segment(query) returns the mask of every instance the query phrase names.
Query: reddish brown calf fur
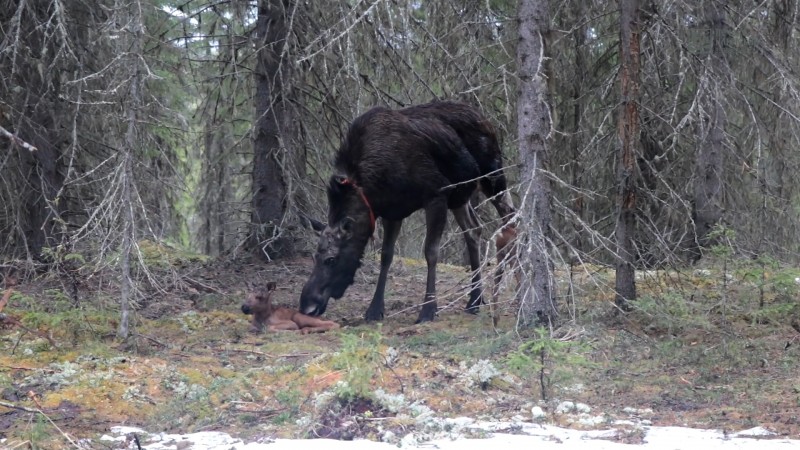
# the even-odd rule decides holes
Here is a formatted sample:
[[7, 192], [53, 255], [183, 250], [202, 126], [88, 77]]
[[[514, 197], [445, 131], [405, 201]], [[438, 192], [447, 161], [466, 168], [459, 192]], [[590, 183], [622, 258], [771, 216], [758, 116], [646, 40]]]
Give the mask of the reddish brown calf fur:
[[265, 329], [269, 331], [299, 331], [303, 334], [328, 331], [341, 327], [337, 323], [308, 316], [297, 311], [284, 307], [276, 307], [272, 305], [271, 297], [276, 287], [276, 282], [269, 282], [266, 287], [250, 293], [241, 308], [243, 313], [253, 316], [251, 332], [258, 333]]

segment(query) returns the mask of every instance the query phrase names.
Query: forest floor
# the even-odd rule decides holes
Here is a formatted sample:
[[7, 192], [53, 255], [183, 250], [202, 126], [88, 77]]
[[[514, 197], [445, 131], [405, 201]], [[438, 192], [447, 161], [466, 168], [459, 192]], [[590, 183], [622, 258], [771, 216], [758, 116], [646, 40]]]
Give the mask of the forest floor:
[[131, 425], [155, 432], [222, 430], [246, 440], [262, 441], [274, 438], [326, 437], [340, 439], [365, 438], [397, 443], [411, 435], [417, 442], [437, 436], [453, 425], [444, 418], [470, 417], [478, 420], [535, 421], [576, 428], [620, 428], [620, 419], [632, 425], [614, 438], [622, 442], [637, 443], [636, 424], [676, 425], [734, 432], [761, 424], [781, 437], [800, 438], [800, 308], [797, 270], [762, 264], [727, 264], [682, 272], [651, 271], [638, 273], [638, 299], [632, 312], [620, 315], [613, 305], [613, 270], [592, 266], [558, 270], [562, 323], [552, 334], [518, 330], [510, 301], [496, 306], [499, 320], [495, 327], [486, 307], [476, 316], [463, 312], [468, 274], [463, 267], [440, 265], [438, 286], [440, 311], [436, 321], [414, 326], [424, 289], [425, 263], [397, 258], [387, 288], [387, 316], [381, 324], [362, 321], [379, 268], [372, 252], [343, 299], [331, 302], [325, 316], [342, 324], [342, 330], [305, 336], [293, 332], [249, 334], [249, 321], [239, 308], [251, 282], [277, 281], [276, 303], [295, 308], [312, 264], [309, 258], [267, 264], [248, 260], [172, 261], [150, 275], [162, 287], [146, 294], [133, 318], [133, 336], [123, 343], [114, 337], [119, 315], [113, 276], [74, 271], [65, 275], [34, 278], [16, 285], [3, 311], [0, 334], [0, 447], [31, 448], [109, 447], [95, 439], [115, 425]]

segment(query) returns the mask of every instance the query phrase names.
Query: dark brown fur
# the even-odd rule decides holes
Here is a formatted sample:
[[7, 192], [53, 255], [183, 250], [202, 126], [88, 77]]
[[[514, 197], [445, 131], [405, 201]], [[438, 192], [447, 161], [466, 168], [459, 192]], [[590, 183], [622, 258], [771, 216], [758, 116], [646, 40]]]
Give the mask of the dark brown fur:
[[365, 314], [366, 320], [381, 320], [384, 316], [384, 291], [402, 221], [417, 210], [424, 209], [426, 218], [424, 252], [427, 264], [426, 290], [418, 322], [433, 320], [437, 310], [435, 289], [439, 247], [450, 209], [464, 234], [472, 271], [467, 311], [475, 313], [483, 301], [481, 284], [479, 250], [479, 227], [474, 214], [467, 203], [478, 187], [491, 201], [505, 226], [514, 214], [503, 171], [502, 157], [494, 127], [475, 107], [459, 103], [440, 101], [398, 110], [375, 107], [353, 121], [335, 158], [334, 171], [328, 186], [328, 223], [321, 235], [315, 256], [315, 266], [301, 293], [300, 311], [315, 316], [323, 314], [330, 298], [339, 299], [353, 282], [367, 243], [374, 232], [374, 216], [382, 219], [384, 235], [381, 251], [381, 269], [373, 298]]
[[251, 331], [257, 333], [265, 329], [269, 331], [299, 331], [303, 334], [328, 331], [341, 327], [337, 323], [308, 316], [297, 311], [284, 307], [277, 307], [272, 305], [271, 297], [276, 287], [275, 282], [269, 282], [265, 289], [257, 290], [250, 293], [241, 308], [244, 314], [253, 315]]

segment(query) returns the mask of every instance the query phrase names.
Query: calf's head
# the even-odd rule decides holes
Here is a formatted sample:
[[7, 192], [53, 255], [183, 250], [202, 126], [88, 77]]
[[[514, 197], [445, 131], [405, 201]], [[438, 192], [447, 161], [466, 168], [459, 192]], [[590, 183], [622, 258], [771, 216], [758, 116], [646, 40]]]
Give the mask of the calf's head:
[[247, 315], [253, 315], [252, 326], [251, 330], [258, 331], [262, 328], [272, 312], [271, 296], [276, 288], [276, 282], [268, 282], [265, 287], [251, 289], [245, 301], [241, 306], [242, 312]]

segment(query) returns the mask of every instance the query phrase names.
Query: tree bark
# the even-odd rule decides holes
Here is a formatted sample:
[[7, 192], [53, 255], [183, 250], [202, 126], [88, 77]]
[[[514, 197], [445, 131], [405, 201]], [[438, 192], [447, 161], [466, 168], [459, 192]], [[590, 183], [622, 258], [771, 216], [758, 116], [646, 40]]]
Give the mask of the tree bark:
[[233, 146], [231, 136], [230, 125], [222, 120], [215, 113], [206, 119], [204, 134], [204, 154], [202, 172], [205, 183], [202, 187], [199, 201], [202, 220], [198, 241], [205, 254], [216, 256], [222, 255], [230, 246], [234, 232], [230, 230], [232, 213], [230, 206], [234, 197], [229, 154], [226, 149], [227, 145]]
[[70, 120], [62, 96], [62, 85], [58, 77], [52, 77], [43, 67], [58, 66], [57, 58], [60, 42], [50, 34], [53, 30], [41, 24], [48, 19], [49, 5], [42, 2], [35, 2], [18, 8], [25, 11], [24, 18], [14, 26], [11, 13], [17, 6], [4, 11], [7, 15], [0, 20], [1, 26], [11, 33], [14, 27], [19, 27], [14, 33], [25, 38], [20, 42], [7, 41], [15, 50], [5, 52], [6, 56], [15, 55], [11, 60], [6, 60], [3, 68], [5, 81], [0, 88], [0, 96], [3, 104], [0, 110], [0, 120], [21, 139], [37, 148], [36, 153], [20, 148], [19, 158], [21, 175], [24, 179], [18, 193], [22, 200], [19, 208], [15, 241], [23, 245], [15, 244], [12, 253], [18, 255], [26, 253], [29, 257], [50, 262], [44, 252], [46, 248], [56, 246], [61, 240], [59, 221], [65, 201], [57, 202], [56, 197], [64, 182], [62, 154], [67, 138], [65, 131]]
[[253, 195], [251, 220], [252, 224], [251, 242], [257, 253], [268, 259], [290, 256], [294, 253], [293, 242], [285, 226], [288, 190], [284, 170], [288, 157], [285, 120], [288, 110], [285, 106], [285, 80], [289, 63], [284, 50], [289, 31], [288, 22], [291, 9], [290, 0], [259, 0], [258, 17], [255, 31], [256, 39], [257, 64], [255, 74], [255, 97], [254, 154], [252, 178]]
[[636, 200], [635, 177], [637, 146], [640, 142], [640, 120], [638, 106], [640, 82], [640, 64], [639, 60], [640, 40], [640, 20], [637, 0], [620, 0], [620, 70], [621, 98], [618, 116], [618, 130], [620, 142], [617, 164], [617, 212], [615, 233], [616, 241], [616, 290], [615, 303], [624, 310], [629, 309], [629, 301], [636, 299], [635, 273], [634, 264], [635, 257], [634, 238], [636, 222]]
[[[581, 118], [584, 108], [582, 98], [585, 94], [584, 90], [584, 75], [587, 71], [583, 49], [586, 39], [586, 25], [579, 25], [575, 33], [574, 43], [575, 61], [575, 72], [573, 77], [572, 94], [572, 124], [570, 145], [572, 152], [572, 187], [576, 193], [573, 204], [574, 212], [577, 219], [573, 224], [575, 236], [573, 241], [574, 251], [580, 253], [585, 252], [583, 237], [585, 231], [582, 223], [585, 218], [585, 198], [583, 192], [583, 187], [584, 170], [582, 153], [583, 141], [581, 134], [582, 123]], [[573, 22], [582, 24], [586, 19], [585, 3], [581, 1], [574, 2], [575, 14]], [[571, 257], [570, 262], [575, 262]]]
[[698, 128], [700, 136], [699, 145], [696, 151], [696, 164], [695, 168], [693, 216], [696, 237], [692, 257], [696, 260], [702, 256], [702, 249], [714, 243], [709, 237], [709, 233], [722, 217], [722, 174], [724, 159], [725, 113], [721, 103], [720, 84], [725, 71], [724, 56], [725, 23], [723, 14], [718, 5], [710, 1], [705, 12], [710, 38], [709, 52], [706, 66], [710, 68], [704, 76], [705, 83], [701, 83], [700, 89], [706, 89], [704, 105], [707, 112], [700, 117]]
[[550, 202], [551, 189], [545, 171], [548, 158], [548, 140], [551, 124], [551, 118], [546, 100], [547, 90], [543, 65], [545, 48], [544, 37], [549, 29], [549, 18], [546, 0], [522, 0], [519, 5], [518, 15], [519, 25], [519, 41], [517, 50], [519, 82], [518, 115], [519, 150], [522, 164], [521, 175], [524, 190], [522, 210], [522, 233], [524, 237], [520, 260], [523, 273], [521, 285], [520, 325], [527, 326], [538, 324], [550, 324], [556, 319], [556, 288], [553, 275], [553, 265], [550, 256], [551, 217]]
[[[128, 14], [122, 13], [123, 23], [128, 23], [127, 31], [128, 39], [125, 46], [130, 53], [129, 62], [130, 77], [128, 95], [125, 99], [126, 131], [120, 157], [122, 164], [120, 179], [121, 225], [122, 233], [120, 245], [120, 321], [116, 335], [121, 339], [127, 339], [130, 333], [130, 316], [135, 294], [135, 286], [132, 273], [131, 260], [134, 256], [136, 239], [136, 223], [134, 193], [135, 186], [133, 165], [135, 158], [135, 149], [140, 147], [139, 132], [139, 116], [143, 103], [142, 97], [145, 89], [143, 69], [140, 62], [143, 57], [145, 33], [144, 18], [139, 14], [137, 9], [130, 9]], [[117, 3], [118, 11], [125, 11], [124, 5]]]

